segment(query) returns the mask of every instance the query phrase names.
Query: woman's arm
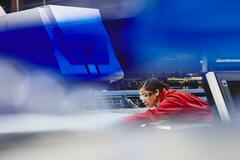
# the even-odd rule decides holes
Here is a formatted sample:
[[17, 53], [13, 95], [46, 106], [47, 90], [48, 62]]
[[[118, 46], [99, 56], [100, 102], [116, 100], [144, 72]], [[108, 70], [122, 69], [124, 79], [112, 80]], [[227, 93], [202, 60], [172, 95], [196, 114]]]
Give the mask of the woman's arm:
[[172, 117], [178, 113], [184, 108], [182, 103], [177, 100], [177, 99], [173, 97], [168, 97], [170, 98], [167, 98], [158, 105], [158, 106], [151, 109], [149, 109], [145, 112], [144, 113], [140, 113], [128, 116], [124, 118], [124, 123], [131, 124], [139, 124], [148, 122], [152, 122], [163, 119], [168, 119]]

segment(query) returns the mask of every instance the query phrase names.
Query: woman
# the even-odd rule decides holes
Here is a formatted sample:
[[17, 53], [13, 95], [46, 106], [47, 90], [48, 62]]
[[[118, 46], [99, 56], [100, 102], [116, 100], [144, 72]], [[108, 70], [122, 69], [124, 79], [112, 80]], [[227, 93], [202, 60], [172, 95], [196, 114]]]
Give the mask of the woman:
[[161, 81], [155, 78], [151, 78], [141, 83], [139, 89], [140, 98], [144, 104], [150, 108], [146, 112], [133, 115], [124, 118], [124, 122], [130, 124], [139, 124], [149, 122], [155, 122], [161, 120], [170, 120], [176, 122], [212, 122], [212, 115], [208, 103], [193, 95], [188, 93], [183, 92], [179, 90], [169, 89], [169, 86]]

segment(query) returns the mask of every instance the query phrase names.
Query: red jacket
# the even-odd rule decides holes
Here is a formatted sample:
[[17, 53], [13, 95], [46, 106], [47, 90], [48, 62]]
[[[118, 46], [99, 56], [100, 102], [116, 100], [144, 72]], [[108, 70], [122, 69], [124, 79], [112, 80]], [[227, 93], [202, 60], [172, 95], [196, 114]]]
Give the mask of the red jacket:
[[147, 122], [152, 122], [160, 120], [164, 120], [169, 119], [178, 121], [180, 120], [191, 122], [212, 122], [212, 116], [209, 105], [206, 102], [199, 98], [191, 94], [183, 92], [179, 90], [168, 89], [168, 90], [164, 89], [160, 95], [159, 97], [160, 99], [160, 104], [157, 106], [153, 108], [148, 109], [146, 112], [142, 113], [135, 114], [127, 117], [125, 117], [124, 122], [129, 124]]

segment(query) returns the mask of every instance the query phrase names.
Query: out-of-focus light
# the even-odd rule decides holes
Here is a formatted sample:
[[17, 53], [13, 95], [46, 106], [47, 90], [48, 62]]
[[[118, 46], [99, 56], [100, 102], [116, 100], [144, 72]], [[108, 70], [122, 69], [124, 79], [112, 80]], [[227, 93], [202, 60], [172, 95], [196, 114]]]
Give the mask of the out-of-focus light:
[[27, 112], [31, 112], [42, 113], [40, 112], [47, 113], [57, 113], [59, 106], [61, 106], [65, 96], [65, 92], [64, 89], [52, 75], [37, 71], [37, 72], [32, 73], [30, 79], [29, 88], [30, 88], [28, 96], [24, 103], [22, 110], [26, 111]]
[[64, 5], [73, 6], [84, 7], [97, 8], [99, 9], [103, 16], [103, 18], [108, 20], [110, 19], [114, 19], [131, 18], [137, 16], [145, 7], [148, 3], [152, 3], [151, 2], [144, 0], [117, 0], [119, 1], [113, 0], [106, 0], [102, 1], [96, 0], [71, 0], [65, 1], [61, 0], [55, 1], [57, 0], [50, 0], [52, 1], [47, 1], [47, 4], [51, 4]]
[[9, 61], [5, 59], [1, 59], [0, 62], [0, 107], [12, 107], [16, 108], [22, 105], [26, 98], [28, 94], [29, 89], [28, 82], [28, 76], [29, 76], [26, 70], [19, 64], [14, 61]]
[[240, 59], [216, 59], [216, 62], [221, 63], [239, 63], [240, 61]]

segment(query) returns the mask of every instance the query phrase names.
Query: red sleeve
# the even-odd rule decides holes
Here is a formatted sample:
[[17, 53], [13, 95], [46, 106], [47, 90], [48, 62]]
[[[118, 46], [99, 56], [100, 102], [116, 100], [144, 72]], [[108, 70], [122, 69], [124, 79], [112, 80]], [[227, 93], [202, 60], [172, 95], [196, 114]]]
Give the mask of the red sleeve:
[[173, 116], [180, 112], [183, 108], [184, 110], [184, 105], [175, 97], [169, 97], [165, 99], [156, 107], [151, 109], [148, 109], [145, 113], [140, 113], [128, 116], [129, 117], [125, 117], [124, 122], [128, 124], [140, 123], [147, 122], [152, 122], [158, 120], [168, 119]]

